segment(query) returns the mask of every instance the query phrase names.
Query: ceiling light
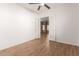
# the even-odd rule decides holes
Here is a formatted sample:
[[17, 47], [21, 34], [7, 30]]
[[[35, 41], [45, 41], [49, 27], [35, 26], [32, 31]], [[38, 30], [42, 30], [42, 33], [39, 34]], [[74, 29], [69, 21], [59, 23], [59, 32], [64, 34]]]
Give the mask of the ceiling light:
[[44, 3], [39, 4], [42, 6], [44, 6]]

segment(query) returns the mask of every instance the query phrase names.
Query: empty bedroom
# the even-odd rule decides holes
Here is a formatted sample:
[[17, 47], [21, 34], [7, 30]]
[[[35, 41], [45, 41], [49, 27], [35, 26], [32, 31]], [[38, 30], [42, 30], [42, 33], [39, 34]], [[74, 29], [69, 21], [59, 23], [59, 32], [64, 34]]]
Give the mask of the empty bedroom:
[[0, 56], [79, 56], [79, 3], [0, 3]]

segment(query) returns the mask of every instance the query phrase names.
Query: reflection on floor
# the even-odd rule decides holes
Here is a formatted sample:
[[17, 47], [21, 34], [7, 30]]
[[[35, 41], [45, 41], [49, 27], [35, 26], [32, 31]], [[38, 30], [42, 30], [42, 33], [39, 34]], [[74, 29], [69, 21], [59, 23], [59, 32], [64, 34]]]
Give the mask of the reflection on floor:
[[69, 45], [56, 42], [52, 41], [50, 41], [47, 39], [47, 35], [41, 35], [43, 36], [39, 39], [37, 39], [27, 42], [24, 43], [10, 48], [0, 51], [0, 55], [1, 55], [5, 56], [3, 55], [9, 56], [7, 55], [11, 56], [9, 55], [14, 56], [56, 56], [61, 55], [59, 56], [66, 55], [64, 56], [69, 55], [79, 55], [79, 47]]

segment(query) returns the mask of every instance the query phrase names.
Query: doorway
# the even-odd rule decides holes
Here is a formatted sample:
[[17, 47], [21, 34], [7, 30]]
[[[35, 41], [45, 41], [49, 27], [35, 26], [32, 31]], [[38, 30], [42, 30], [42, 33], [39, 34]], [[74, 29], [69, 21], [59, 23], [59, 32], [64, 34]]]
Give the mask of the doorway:
[[40, 30], [41, 33], [41, 37], [45, 36], [46, 38], [48, 36], [49, 32], [49, 17], [43, 17], [42, 19], [41, 17], [40, 25], [41, 29], [40, 27], [41, 31]]

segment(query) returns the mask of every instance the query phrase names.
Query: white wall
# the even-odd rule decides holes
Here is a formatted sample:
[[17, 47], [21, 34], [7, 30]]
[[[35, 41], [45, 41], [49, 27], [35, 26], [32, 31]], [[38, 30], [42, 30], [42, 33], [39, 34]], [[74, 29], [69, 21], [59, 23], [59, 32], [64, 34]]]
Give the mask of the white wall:
[[[72, 6], [68, 5], [68, 6], [63, 7], [59, 9], [56, 13], [56, 33], [55, 31], [56, 35], [56, 41], [64, 43], [72, 44], [73, 45], [77, 45], [77, 39], [78, 41], [77, 37], [77, 33], [78, 19], [78, 15], [77, 17], [78, 13], [78, 8], [76, 6]], [[78, 46], [79, 46], [79, 45], [78, 44]]]
[[78, 21], [77, 32], [77, 37], [76, 44], [79, 45], [79, 5], [78, 7], [78, 13], [77, 11], [78, 17]]
[[[26, 9], [21, 6], [20, 6], [17, 4], [0, 4], [0, 50], [3, 49], [16, 45], [24, 42], [29, 41], [38, 37], [38, 29], [37, 29], [35, 24], [37, 23], [35, 23], [36, 21], [34, 20], [38, 19], [34, 16], [36, 16], [34, 13]], [[37, 34], [36, 32], [37, 30]]]
[[[52, 26], [51, 25], [49, 29], [50, 30], [50, 34], [49, 37], [53, 36], [52, 32], [53, 30], [50, 30], [50, 29], [54, 29], [52, 26], [53, 26], [53, 21], [52, 20], [55, 20], [55, 40], [54, 39], [51, 39], [55, 41], [56, 40], [57, 42], [67, 43], [68, 44], [76, 45], [79, 46], [79, 39], [78, 39], [79, 35], [78, 35], [78, 28], [79, 26], [78, 26], [78, 21], [79, 21], [78, 17], [79, 13], [78, 13], [79, 11], [78, 11], [78, 6], [73, 4], [68, 4], [68, 5], [66, 5], [50, 10], [48, 12], [42, 13], [39, 14], [39, 17], [41, 18], [41, 17], [49, 16], [49, 17], [52, 17], [49, 19], [51, 21], [50, 23], [51, 23]], [[52, 28], [51, 28], [52, 27]]]

